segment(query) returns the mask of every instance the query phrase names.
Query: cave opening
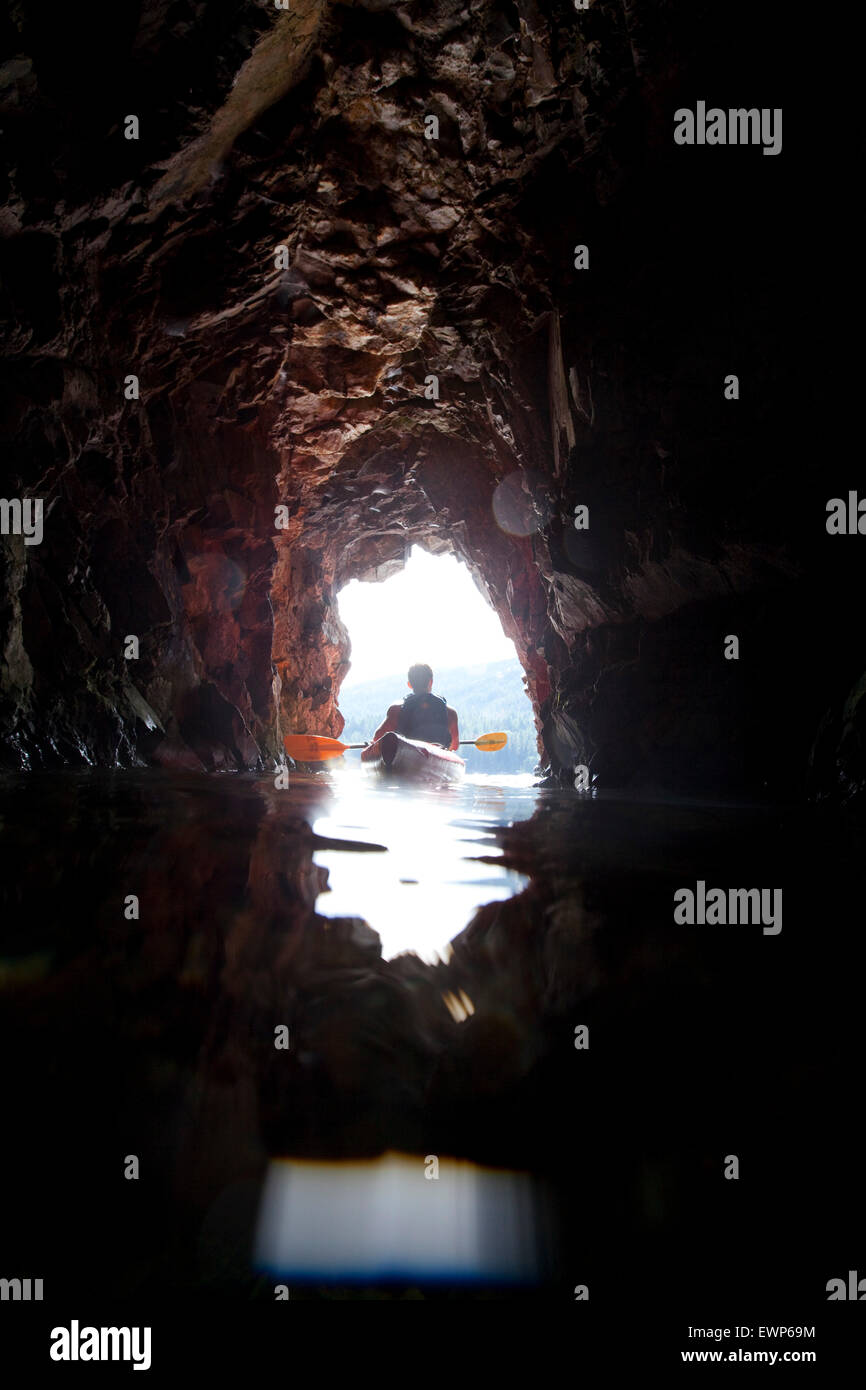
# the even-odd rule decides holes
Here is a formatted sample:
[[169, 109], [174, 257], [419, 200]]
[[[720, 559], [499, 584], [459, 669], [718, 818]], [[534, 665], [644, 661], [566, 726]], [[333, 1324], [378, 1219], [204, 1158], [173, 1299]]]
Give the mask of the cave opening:
[[523, 671], [513, 641], [505, 634], [498, 616], [473, 579], [468, 567], [453, 554], [435, 554], [420, 545], [413, 546], [400, 570], [379, 581], [350, 580], [337, 593], [338, 610], [349, 639], [348, 669], [339, 692], [339, 708], [345, 722], [342, 738], [351, 743], [370, 738], [389, 705], [400, 701], [407, 693], [407, 670], [413, 662], [424, 662], [434, 670], [434, 690], [459, 712], [461, 738], [475, 738], [492, 729], [508, 732], [508, 746], [492, 755], [467, 746], [463, 750], [469, 774], [532, 774], [539, 757], [533, 708], [525, 688]]

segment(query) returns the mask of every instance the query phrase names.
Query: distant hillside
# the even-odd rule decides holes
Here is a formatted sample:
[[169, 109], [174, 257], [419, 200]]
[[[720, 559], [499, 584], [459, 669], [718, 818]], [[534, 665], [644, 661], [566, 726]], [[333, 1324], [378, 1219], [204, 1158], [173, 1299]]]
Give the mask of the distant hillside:
[[[505, 730], [509, 735], [509, 744], [499, 753], [485, 754], [471, 748], [461, 749], [461, 755], [466, 757], [468, 772], [533, 773], [538, 759], [535, 727], [530, 703], [522, 684], [523, 670], [515, 658], [468, 667], [444, 669], [435, 673], [434, 692], [443, 697], [458, 712], [461, 738], [477, 737], [486, 732]], [[370, 738], [384, 717], [389, 705], [400, 701], [408, 692], [405, 673], [353, 685], [341, 692], [339, 706], [347, 724], [340, 738], [347, 742], [359, 742]]]

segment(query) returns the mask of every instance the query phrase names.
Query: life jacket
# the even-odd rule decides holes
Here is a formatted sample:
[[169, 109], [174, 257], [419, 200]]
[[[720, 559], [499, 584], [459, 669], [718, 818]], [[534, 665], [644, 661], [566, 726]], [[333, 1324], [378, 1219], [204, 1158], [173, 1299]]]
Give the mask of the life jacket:
[[412, 693], [404, 699], [398, 723], [397, 732], [408, 738], [450, 747], [451, 741], [451, 733], [448, 720], [446, 700], [431, 693]]

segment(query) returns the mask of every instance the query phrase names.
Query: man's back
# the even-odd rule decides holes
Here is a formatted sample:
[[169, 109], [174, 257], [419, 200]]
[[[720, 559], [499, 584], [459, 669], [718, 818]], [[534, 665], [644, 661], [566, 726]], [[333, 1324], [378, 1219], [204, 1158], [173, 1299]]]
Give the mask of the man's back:
[[455, 751], [460, 741], [460, 729], [457, 723], [457, 713], [438, 695], [431, 694], [432, 672], [427, 690], [414, 688], [401, 705], [389, 705], [384, 719], [373, 736], [373, 741], [361, 754], [361, 762], [374, 762], [378, 757], [378, 742], [383, 734], [393, 733], [416, 739], [424, 744], [440, 744]]
[[448, 746], [452, 740], [448, 714], [448, 707], [443, 699], [429, 692], [414, 692], [404, 699], [399, 716], [397, 731], [406, 737], [421, 741]]

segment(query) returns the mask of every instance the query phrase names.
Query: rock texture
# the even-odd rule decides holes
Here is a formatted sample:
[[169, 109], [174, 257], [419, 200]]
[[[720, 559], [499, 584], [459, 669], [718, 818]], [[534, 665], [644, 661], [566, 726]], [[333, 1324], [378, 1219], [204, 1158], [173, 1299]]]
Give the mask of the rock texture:
[[[15, 151], [0, 224], [5, 328], [3, 496], [45, 498], [43, 544], [5, 536], [1, 556], [3, 762], [10, 766], [160, 763], [212, 768], [272, 766], [285, 730], [340, 732], [339, 687], [350, 657], [334, 596], [349, 578], [386, 578], [416, 542], [463, 558], [517, 645], [537, 715], [543, 762], [564, 779], [581, 759], [609, 784], [802, 789], [810, 749], [826, 709], [840, 706], [863, 669], [862, 654], [843, 641], [829, 576], [848, 584], [857, 540], [825, 537], [824, 500], [853, 484], [841, 473], [827, 488], [817, 456], [791, 488], [784, 432], [808, 400], [808, 385], [785, 375], [789, 154], [765, 159], [758, 148], [686, 150], [672, 143], [673, 110], [702, 98], [781, 106], [782, 31], [771, 8], [751, 25], [748, 50], [708, 3], [595, 0], [584, 13], [565, 0], [442, 0], [210, 5], [149, 0], [137, 7], [92, 6], [51, 21], [15, 6], [5, 23], [0, 89], [4, 133]], [[725, 634], [740, 634], [741, 661], [722, 658]], [[739, 374], [741, 399], [724, 400], [724, 377]], [[574, 529], [575, 506], [589, 506], [589, 531]], [[589, 247], [589, 270], [574, 269], [578, 244]], [[139, 638], [139, 658], [125, 659], [127, 636]]]

